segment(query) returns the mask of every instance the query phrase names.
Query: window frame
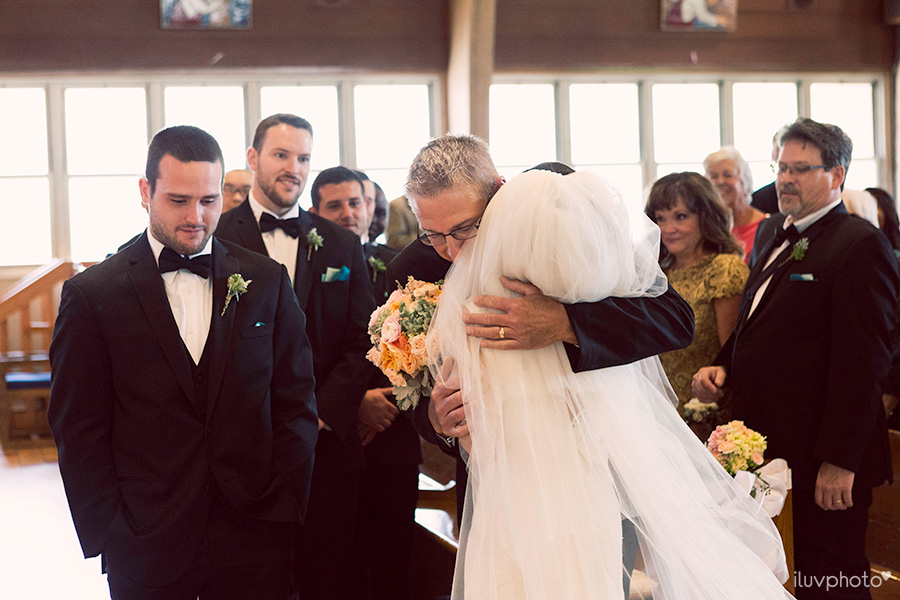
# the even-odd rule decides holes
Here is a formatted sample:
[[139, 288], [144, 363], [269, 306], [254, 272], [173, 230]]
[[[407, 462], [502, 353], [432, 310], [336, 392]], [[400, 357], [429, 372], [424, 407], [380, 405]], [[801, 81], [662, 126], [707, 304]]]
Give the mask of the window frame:
[[[353, 90], [355, 85], [419, 84], [428, 86], [430, 137], [444, 131], [443, 77], [440, 73], [417, 72], [409, 73], [365, 73], [311, 74], [299, 72], [285, 72], [273, 74], [271, 70], [235, 70], [213, 75], [207, 71], [186, 71], [172, 72], [154, 71], [113, 74], [95, 73], [73, 74], [66, 73], [0, 74], [0, 88], [42, 88], [46, 93], [48, 174], [28, 177], [47, 178], [50, 191], [50, 221], [51, 257], [71, 258], [69, 179], [80, 175], [69, 175], [66, 162], [65, 105], [65, 90], [71, 88], [143, 87], [146, 95], [148, 144], [153, 134], [165, 126], [165, 88], [169, 86], [190, 87], [217, 86], [239, 86], [243, 88], [245, 121], [243, 127], [245, 146], [250, 146], [257, 123], [262, 119], [260, 89], [267, 86], [333, 85], [337, 88], [341, 165], [356, 169], [356, 151]], [[16, 279], [27, 274], [38, 265], [0, 265], [0, 280]], [[19, 177], [15, 174], [4, 177]]]

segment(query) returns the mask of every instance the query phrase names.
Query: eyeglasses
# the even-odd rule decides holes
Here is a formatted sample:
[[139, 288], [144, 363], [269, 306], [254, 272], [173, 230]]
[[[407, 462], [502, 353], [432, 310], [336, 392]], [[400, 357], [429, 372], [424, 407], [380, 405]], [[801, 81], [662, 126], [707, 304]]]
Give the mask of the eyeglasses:
[[803, 175], [815, 169], [820, 169], [829, 170], [833, 168], [823, 164], [817, 165], [811, 165], [799, 164], [789, 165], [782, 163], [771, 163], [770, 166], [774, 174], [783, 175], [788, 172], [792, 175]]
[[230, 195], [237, 193], [239, 193], [243, 196], [248, 195], [251, 190], [252, 186], [235, 186], [231, 184], [226, 183], [223, 187], [223, 193]]
[[432, 246], [440, 246], [445, 244], [448, 236], [460, 241], [464, 241], [473, 238], [477, 235], [481, 221], [481, 217], [477, 222], [473, 224], [457, 228], [446, 234], [431, 232], [424, 233], [418, 237], [425, 245]]

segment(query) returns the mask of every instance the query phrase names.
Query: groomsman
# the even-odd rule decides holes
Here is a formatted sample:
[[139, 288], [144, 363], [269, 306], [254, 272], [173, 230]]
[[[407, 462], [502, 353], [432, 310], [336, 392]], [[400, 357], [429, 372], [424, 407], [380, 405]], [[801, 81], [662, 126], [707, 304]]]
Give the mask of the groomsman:
[[776, 184], [780, 214], [761, 223], [755, 244], [760, 250], [743, 295], [736, 328], [710, 367], [703, 368], [694, 377], [693, 389], [699, 400], [710, 401], [720, 398], [726, 385], [732, 390], [733, 414], [768, 438], [767, 456], [785, 458], [793, 471], [793, 531], [796, 598], [870, 598], [868, 587], [869, 563], [865, 553], [865, 539], [872, 489], [893, 477], [880, 387], [891, 363], [891, 333], [895, 323], [898, 288], [897, 263], [886, 237], [864, 220], [847, 213], [839, 195], [851, 158], [852, 142], [839, 127], [800, 118], [781, 135]]
[[[357, 543], [357, 565], [355, 575], [359, 581], [355, 598], [403, 600], [410, 597], [409, 582], [415, 523], [415, 510], [418, 498], [418, 465], [421, 461], [420, 439], [407, 415], [399, 415], [391, 393], [391, 386], [386, 377], [373, 365], [368, 389], [358, 410], [359, 426], [365, 450], [366, 466], [362, 473], [360, 519]], [[328, 219], [354, 233], [362, 240], [368, 227], [363, 181], [358, 178], [357, 173], [344, 167], [334, 167], [320, 172], [311, 188], [312, 212]], [[386, 301], [385, 268], [398, 253], [389, 247], [369, 241], [363, 245], [376, 305]]]
[[59, 464], [78, 537], [86, 558], [102, 553], [113, 600], [177, 600], [285, 597], [290, 585], [291, 524], [300, 522], [306, 509], [317, 433], [312, 356], [304, 320], [283, 265], [213, 236], [222, 207], [223, 154], [214, 138], [198, 128], [182, 126], [162, 130], [152, 140], [140, 192], [151, 225], [132, 245], [65, 282], [51, 348], [52, 387], [49, 417], [59, 453]]
[[306, 331], [313, 349], [320, 431], [306, 524], [297, 533], [294, 573], [296, 590], [302, 600], [348, 597], [349, 574], [358, 512], [359, 476], [365, 461], [357, 425], [357, 414], [372, 369], [365, 356], [370, 345], [367, 330], [369, 317], [375, 306], [358, 236], [333, 223], [299, 208], [298, 199], [307, 181], [312, 151], [312, 128], [306, 120], [290, 114], [277, 114], [264, 119], [256, 129], [252, 147], [247, 150], [247, 162], [255, 176], [248, 200], [222, 217], [218, 236], [275, 259], [287, 267], [300, 305], [307, 317]]

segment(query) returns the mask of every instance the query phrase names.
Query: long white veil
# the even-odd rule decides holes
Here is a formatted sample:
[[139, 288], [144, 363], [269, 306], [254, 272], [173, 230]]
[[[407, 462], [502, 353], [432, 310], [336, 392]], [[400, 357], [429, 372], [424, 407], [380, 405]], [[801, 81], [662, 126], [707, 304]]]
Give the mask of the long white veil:
[[533, 351], [484, 350], [465, 334], [462, 316], [477, 295], [513, 296], [499, 282], [501, 276], [532, 282], [546, 294], [566, 303], [596, 301], [608, 296], [655, 297], [666, 291], [666, 279], [658, 265], [659, 229], [643, 215], [629, 215], [619, 194], [595, 173], [584, 171], [565, 176], [545, 171], [529, 171], [514, 178], [498, 191], [486, 210], [478, 236], [466, 244], [449, 272], [428, 342], [456, 361], [473, 447], [468, 462], [470, 492], [463, 519], [454, 598], [485, 599], [623, 599], [622, 518], [635, 523], [649, 576], [656, 582], [653, 599], [679, 600], [789, 597], [779, 583], [788, 577], [780, 537], [770, 519], [741, 491], [679, 417], [671, 402], [673, 396], [656, 357], [634, 364], [574, 374], [561, 343]]

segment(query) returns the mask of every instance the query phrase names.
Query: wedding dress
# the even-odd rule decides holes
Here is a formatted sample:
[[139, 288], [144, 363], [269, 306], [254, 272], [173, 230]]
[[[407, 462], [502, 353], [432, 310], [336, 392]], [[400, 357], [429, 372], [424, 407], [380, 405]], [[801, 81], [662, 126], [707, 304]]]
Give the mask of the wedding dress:
[[466, 243], [450, 271], [428, 336], [431, 350], [455, 361], [470, 430], [469, 491], [462, 523], [453, 599], [486, 600], [619, 600], [623, 598], [622, 519], [634, 522], [655, 600], [789, 599], [780, 583], [788, 578], [780, 536], [768, 516], [738, 487], [679, 417], [673, 405], [674, 396], [656, 357], [628, 365], [574, 374], [561, 342], [535, 351], [504, 351], [480, 349], [477, 338], [466, 337], [462, 317], [478, 294], [514, 296], [500, 284], [500, 276], [527, 281], [564, 303], [589, 302], [609, 296], [652, 297], [665, 293], [667, 282], [658, 265], [659, 229], [641, 213], [629, 214], [618, 192], [589, 170], [564, 176], [546, 171], [528, 171], [505, 184], [487, 206], [477, 237]]

